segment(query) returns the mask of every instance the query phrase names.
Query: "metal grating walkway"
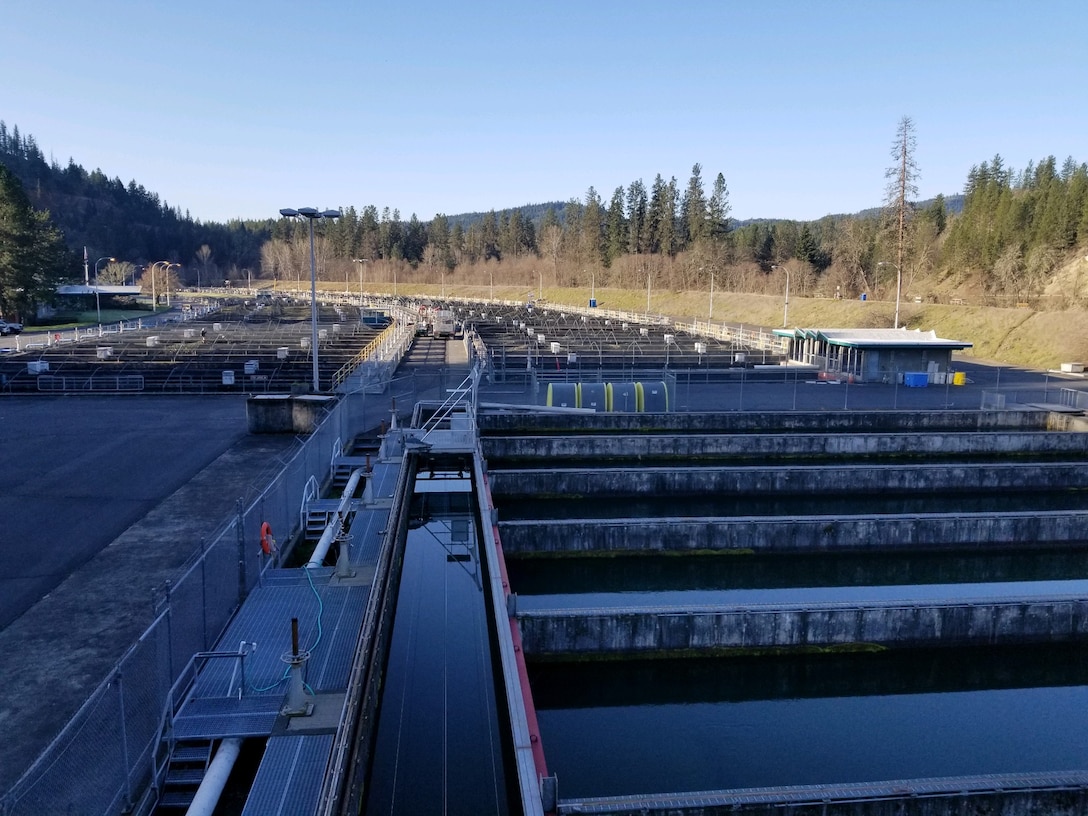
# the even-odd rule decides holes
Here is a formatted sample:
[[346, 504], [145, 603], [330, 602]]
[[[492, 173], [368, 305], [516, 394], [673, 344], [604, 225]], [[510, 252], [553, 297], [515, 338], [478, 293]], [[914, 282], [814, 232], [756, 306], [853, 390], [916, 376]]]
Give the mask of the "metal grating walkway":
[[[351, 528], [350, 577], [338, 577], [336, 567], [309, 569], [271, 569], [265, 572], [218, 642], [214, 655], [204, 660], [189, 695], [174, 718], [174, 739], [268, 738], [266, 749], [243, 814], [305, 814], [314, 812], [337, 726], [345, 703], [345, 692], [370, 593], [374, 568], [389, 521], [389, 500], [399, 476], [400, 461], [374, 464], [371, 476], [372, 505], [358, 504]], [[281, 714], [290, 688], [290, 669], [284, 659], [292, 652], [292, 619], [298, 619], [299, 650], [310, 654], [304, 668], [305, 691], [314, 708], [310, 716], [288, 716]]]
[[[325, 768], [333, 742], [333, 734], [277, 737], [270, 740], [241, 816], [293, 816], [313, 812], [323, 782]], [[283, 780], [291, 780], [291, 784], [285, 785]]]

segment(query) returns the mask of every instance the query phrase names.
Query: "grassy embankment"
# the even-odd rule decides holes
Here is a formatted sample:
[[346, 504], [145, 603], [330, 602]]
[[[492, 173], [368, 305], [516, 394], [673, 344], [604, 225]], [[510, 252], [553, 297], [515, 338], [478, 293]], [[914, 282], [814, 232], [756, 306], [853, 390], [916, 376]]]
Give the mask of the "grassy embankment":
[[[907, 329], [932, 330], [940, 337], [973, 343], [963, 356], [1041, 369], [1057, 369], [1062, 362], [1088, 362], [1088, 316], [1082, 308], [1059, 311], [1037, 311], [1027, 308], [1002, 308], [900, 303], [901, 322]], [[789, 307], [789, 325], [812, 328], [887, 328], [893, 325], [895, 308], [893, 302], [802, 298], [791, 295]], [[783, 321], [783, 298], [775, 296], [722, 292], [714, 296], [714, 321], [780, 327]], [[709, 293], [660, 291], [651, 293], [651, 312], [676, 318], [706, 320], [709, 314]], [[646, 293], [626, 290], [596, 289], [599, 308], [643, 313], [646, 309]], [[544, 287], [543, 296], [552, 304], [587, 305], [587, 290]], [[447, 296], [486, 299], [490, 287], [446, 285]], [[526, 300], [526, 287], [495, 286], [495, 299]], [[438, 297], [439, 286], [400, 286], [401, 295]]]

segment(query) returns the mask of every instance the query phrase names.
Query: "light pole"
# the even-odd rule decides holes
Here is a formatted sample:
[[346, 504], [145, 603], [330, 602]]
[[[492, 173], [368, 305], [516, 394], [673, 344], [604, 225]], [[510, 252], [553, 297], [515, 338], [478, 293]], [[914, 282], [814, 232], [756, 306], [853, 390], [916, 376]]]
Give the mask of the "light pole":
[[163, 262], [167, 264], [164, 267], [164, 273], [166, 276], [165, 284], [167, 301], [166, 304], [168, 308], [171, 306], [171, 280], [169, 276], [169, 272], [170, 268], [175, 267], [181, 268], [182, 264], [180, 263], [169, 263]]
[[900, 267], [896, 264], [891, 262], [878, 262], [877, 266], [892, 266], [897, 270], [897, 279], [895, 309], [894, 328], [899, 328], [900, 314], [900, 308], [901, 288], [902, 276]]
[[115, 262], [117, 258], [109, 257], [104, 257], [97, 260], [94, 268], [95, 272], [94, 279], [97, 315], [97, 320], [100, 325], [102, 321], [101, 318], [100, 297], [98, 277], [99, 264], [103, 261]]
[[708, 322], [712, 322], [713, 318], [714, 300], [714, 271], [712, 270], [710, 282], [709, 309], [709, 313]]
[[[359, 281], [359, 293], [360, 303], [362, 302], [363, 292], [363, 265], [369, 260], [364, 258], [356, 258], [352, 261], [360, 266], [358, 266]], [[347, 294], [347, 281], [345, 287], [345, 294]]]
[[788, 326], [789, 287], [790, 285], [790, 269], [784, 265], [773, 265], [771, 269], [782, 269], [785, 273], [786, 277], [785, 290], [785, 299], [784, 308], [783, 329]]
[[538, 301], [542, 300], [542, 272], [538, 272]]
[[157, 287], [156, 276], [157, 268], [160, 264], [166, 266], [169, 262], [162, 261], [152, 262], [150, 267], [152, 276], [153, 295], [152, 298], [152, 311], [153, 313], [157, 311]]
[[490, 284], [489, 299], [493, 304], [494, 300], [494, 281], [493, 272], [489, 272]]
[[652, 271], [647, 271], [647, 290], [646, 313], [647, 317], [649, 315], [651, 304], [651, 285]]
[[316, 259], [314, 245], [314, 220], [319, 219], [327, 219], [338, 218], [342, 214], [337, 210], [331, 210], [319, 211], [314, 208], [305, 207], [297, 209], [285, 208], [280, 210], [281, 216], [292, 218], [305, 218], [309, 225], [311, 280], [311, 340], [313, 389], [314, 393], [320, 393], [320, 384], [318, 350], [317, 310], [316, 289]]
[[[181, 263], [174, 263], [164, 260], [162, 261], [157, 261], [151, 264], [153, 293], [152, 300], [152, 309], [153, 313], [157, 312], [157, 268], [162, 266], [164, 274], [168, 274], [170, 268], [175, 266], [180, 267]], [[167, 288], [167, 305], [170, 306], [169, 297], [169, 289]], [[168, 278], [167, 280], [167, 286], [168, 288]]]

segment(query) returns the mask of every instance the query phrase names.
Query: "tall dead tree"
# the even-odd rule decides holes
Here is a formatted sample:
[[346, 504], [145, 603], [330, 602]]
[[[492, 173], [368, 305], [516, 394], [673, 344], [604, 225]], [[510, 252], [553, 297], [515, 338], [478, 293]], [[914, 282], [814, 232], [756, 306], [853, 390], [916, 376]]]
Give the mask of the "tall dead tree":
[[887, 169], [885, 176], [888, 181], [885, 200], [885, 210], [889, 221], [896, 233], [897, 242], [895, 327], [899, 328], [899, 305], [902, 292], [902, 278], [908, 229], [914, 206], [913, 200], [918, 192], [916, 181], [920, 174], [914, 156], [916, 146], [915, 127], [912, 119], [905, 115], [899, 122], [891, 154], [896, 163]]

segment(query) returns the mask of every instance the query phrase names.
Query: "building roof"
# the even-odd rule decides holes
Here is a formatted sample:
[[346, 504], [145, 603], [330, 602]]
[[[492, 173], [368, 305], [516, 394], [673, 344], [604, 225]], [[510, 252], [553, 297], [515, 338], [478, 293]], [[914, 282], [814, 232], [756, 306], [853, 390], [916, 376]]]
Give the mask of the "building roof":
[[947, 339], [938, 337], [935, 331], [882, 328], [874, 329], [843, 329], [795, 328], [793, 329], [777, 329], [773, 332], [778, 336], [796, 340], [807, 339], [815, 339], [831, 345], [858, 348], [923, 348], [960, 350], [974, 346], [971, 342]]

